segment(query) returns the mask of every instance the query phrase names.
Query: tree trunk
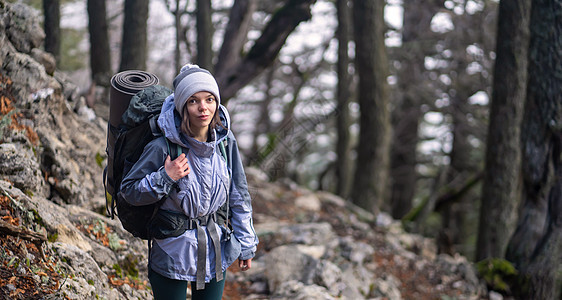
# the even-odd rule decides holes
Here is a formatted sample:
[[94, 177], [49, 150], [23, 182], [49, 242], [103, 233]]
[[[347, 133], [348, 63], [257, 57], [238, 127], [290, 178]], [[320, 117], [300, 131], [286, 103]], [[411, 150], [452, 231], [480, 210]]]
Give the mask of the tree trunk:
[[108, 25], [106, 15], [106, 0], [88, 0], [87, 5], [89, 25], [88, 27], [90, 36], [90, 64], [92, 81], [97, 85], [108, 87], [112, 75], [111, 66], [110, 49], [109, 44]]
[[[471, 157], [472, 149], [468, 139], [471, 132], [467, 116], [469, 114], [468, 101], [469, 95], [463, 93], [466, 91], [459, 87], [458, 93], [455, 97], [451, 99], [451, 116], [453, 121], [452, 128], [453, 141], [450, 155], [450, 164], [447, 174], [447, 182], [449, 183], [466, 181], [472, 173]], [[458, 251], [454, 245], [461, 243], [463, 228], [469, 199], [466, 195], [455, 202], [442, 204], [438, 203], [436, 207], [442, 218], [442, 227], [439, 235], [446, 238], [437, 240], [439, 253], [445, 253], [451, 255]], [[459, 70], [464, 70], [466, 65], [459, 61]]]
[[[496, 3], [492, 1], [484, 1], [483, 9], [473, 14], [466, 12], [459, 15], [453, 14], [454, 29], [447, 36], [445, 42], [452, 55], [448, 65], [446, 76], [451, 83], [446, 85], [447, 92], [450, 104], [445, 107], [452, 121], [452, 148], [450, 152], [450, 165], [447, 177], [448, 185], [456, 181], [465, 182], [481, 170], [480, 149], [471, 141], [475, 139], [481, 140], [485, 139], [484, 134], [480, 134], [481, 131], [485, 132], [485, 127], [478, 128], [478, 123], [474, 117], [477, 112], [478, 105], [473, 105], [468, 101], [476, 92], [485, 91], [492, 84], [490, 76], [486, 76], [488, 65], [486, 57], [494, 50], [494, 39], [489, 40], [486, 35], [481, 34], [476, 28], [492, 28], [495, 34], [497, 22], [490, 23], [497, 16]], [[480, 196], [479, 191], [471, 189], [454, 203], [444, 204], [437, 203], [442, 220], [442, 229], [439, 236], [448, 236], [448, 239], [438, 240], [438, 249], [450, 254], [458, 251], [465, 255], [473, 256], [474, 246], [466, 247], [473, 237], [477, 236], [477, 227], [473, 226], [471, 218], [476, 220], [478, 203]], [[478, 45], [484, 55], [479, 58], [467, 54], [467, 46], [471, 44]], [[469, 67], [475, 63], [480, 65], [484, 68], [479, 72], [471, 72]], [[447, 240], [450, 244], [440, 243]], [[488, 64], [491, 72], [492, 64]], [[463, 248], [455, 249], [458, 245]], [[465, 6], [468, 2], [463, 2]]]
[[265, 75], [265, 83], [266, 87], [264, 92], [265, 96], [259, 105], [258, 109], [259, 111], [259, 116], [256, 124], [260, 124], [254, 128], [253, 136], [252, 149], [248, 156], [248, 163], [254, 165], [260, 165], [264, 150], [263, 146], [259, 145], [259, 139], [262, 135], [272, 133], [272, 122], [269, 115], [270, 110], [269, 106], [275, 97], [272, 94], [274, 74], [277, 66], [274, 62], [274, 65], [268, 69]]
[[61, 62], [60, 61], [61, 48], [60, 17], [60, 0], [43, 0], [44, 20], [44, 29], [46, 36], [45, 35], [44, 45], [45, 51], [50, 53], [54, 56], [57, 63]]
[[350, 148], [350, 135], [349, 131], [350, 121], [349, 109], [350, 95], [350, 86], [351, 80], [349, 70], [350, 59], [348, 53], [348, 46], [350, 39], [350, 13], [349, 0], [336, 0], [337, 7], [338, 25], [336, 36], [338, 40], [338, 52], [337, 71], [338, 75], [337, 92], [337, 140], [336, 151], [337, 155], [336, 168], [336, 192], [339, 196], [346, 198], [348, 194], [348, 185], [350, 182], [350, 160], [349, 156]]
[[121, 61], [119, 71], [139, 69], [137, 70], [146, 70], [147, 48], [147, 25], [149, 0], [125, 0], [124, 9], [124, 17], [123, 32], [121, 50]]
[[284, 45], [287, 38], [292, 31], [302, 22], [311, 19], [311, 6], [317, 0], [289, 0], [282, 8], [278, 9], [262, 32], [261, 36], [257, 39], [247, 55], [236, 65], [215, 73], [218, 83], [221, 88], [221, 100], [225, 103], [243, 87], [260, 74], [274, 62], [279, 52]]
[[486, 163], [484, 179], [482, 190], [476, 257], [477, 261], [492, 257], [503, 258], [509, 239], [515, 228], [516, 207], [519, 201], [519, 181], [521, 161], [520, 144], [520, 130], [526, 93], [529, 37], [529, 25], [531, 5], [531, 0], [515, 0], [513, 1], [501, 1], [499, 5], [499, 15], [496, 48], [497, 55], [494, 73], [493, 91], [490, 107], [490, 117], [487, 140]]
[[215, 73], [221, 73], [239, 63], [241, 59], [241, 54], [243, 50], [243, 47], [247, 40], [247, 33], [249, 32], [253, 14], [257, 7], [257, 0], [236, 0], [233, 5], [230, 12], [228, 25], [225, 31], [222, 45], [218, 57], [217, 63], [215, 66]]
[[416, 187], [417, 175], [416, 168], [417, 160], [418, 130], [420, 119], [422, 115], [421, 106], [425, 102], [423, 98], [424, 93], [419, 91], [424, 90], [423, 75], [425, 70], [424, 63], [424, 58], [428, 50], [423, 47], [423, 42], [431, 34], [430, 23], [434, 15], [442, 6], [442, 0], [432, 1], [411, 0], [403, 2], [404, 16], [402, 34], [402, 56], [400, 61], [402, 66], [399, 72], [399, 86], [403, 96], [400, 103], [393, 112], [393, 136], [391, 150], [391, 167], [390, 172], [392, 180], [391, 189], [392, 218], [399, 219], [406, 215], [411, 209]]
[[562, 164], [561, 160], [562, 150], [562, 80], [562, 45], [561, 41], [562, 23], [562, 0], [533, 0], [531, 13], [528, 86], [521, 137], [522, 151], [523, 191], [522, 197], [523, 206], [515, 233], [511, 239], [505, 257], [514, 263], [520, 272], [520, 277], [523, 283], [516, 286], [518, 296], [522, 299], [560, 299], [562, 276]]
[[384, 41], [384, 0], [355, 0], [353, 7], [354, 35], [356, 46], [356, 67], [359, 78], [359, 89], [358, 94], [360, 109], [360, 133], [357, 151], [357, 157], [352, 200], [357, 205], [373, 213], [378, 213], [380, 204], [385, 197], [389, 166], [390, 120], [387, 78], [388, 72], [388, 63]]
[[183, 39], [182, 36], [183, 31], [182, 30], [181, 20], [182, 12], [180, 9], [180, 0], [176, 0], [175, 3], [174, 20], [175, 18], [175, 29], [176, 37], [174, 55], [174, 63], [175, 69], [174, 76], [180, 72], [182, 66], [181, 57], [181, 48], [180, 46]]
[[214, 30], [211, 18], [212, 13], [211, 0], [197, 0], [197, 9], [196, 14], [197, 26], [197, 63], [200, 67], [204, 68], [213, 72], [212, 57], [213, 59], [212, 43]]

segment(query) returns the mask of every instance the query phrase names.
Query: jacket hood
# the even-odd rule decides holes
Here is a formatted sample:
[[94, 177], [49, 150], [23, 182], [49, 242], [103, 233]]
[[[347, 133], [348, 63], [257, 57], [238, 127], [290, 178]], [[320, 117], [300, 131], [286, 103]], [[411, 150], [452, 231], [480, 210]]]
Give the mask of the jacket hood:
[[[180, 125], [181, 123], [181, 119], [180, 115], [175, 108], [174, 97], [173, 93], [164, 100], [158, 120], [158, 124], [165, 136], [171, 141], [187, 148], [192, 148], [194, 144], [209, 144], [207, 143], [200, 143], [193, 138], [181, 133]], [[217, 143], [222, 141], [229, 134], [230, 128], [230, 117], [226, 107], [219, 103], [218, 110], [221, 122], [225, 128], [219, 126], [214, 130], [212, 143]]]

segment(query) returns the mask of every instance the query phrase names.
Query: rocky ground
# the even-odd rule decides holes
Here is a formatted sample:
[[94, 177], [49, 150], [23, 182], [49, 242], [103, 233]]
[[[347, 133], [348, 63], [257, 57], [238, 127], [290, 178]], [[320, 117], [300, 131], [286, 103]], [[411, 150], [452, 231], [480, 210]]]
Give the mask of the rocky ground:
[[[255, 226], [260, 238], [259, 250], [250, 271], [242, 272], [234, 265], [229, 269], [224, 299], [488, 299], [487, 291], [478, 278], [471, 263], [461, 256], [436, 255], [436, 248], [433, 240], [406, 233], [402, 230], [400, 223], [382, 215], [369, 221], [361, 219], [349, 209], [349, 204], [334, 195], [303, 189], [288, 181], [271, 183], [257, 170], [248, 168], [248, 176], [253, 190]], [[76, 205], [58, 205], [46, 199], [32, 199], [5, 181], [1, 181], [2, 221], [12, 225], [13, 231], [1, 236], [2, 250], [0, 257], [0, 295], [13, 299], [52, 298], [82, 299], [86, 298], [125, 299], [150, 299], [150, 291], [146, 279], [146, 245], [122, 230], [117, 222]], [[364, 212], [360, 216], [370, 216]]]
[[[104, 195], [101, 175], [105, 164], [106, 124], [107, 108], [99, 104], [94, 111], [87, 105], [78, 88], [54, 68], [54, 58], [39, 48], [44, 37], [36, 13], [21, 4], [12, 4], [0, 0], [0, 299], [151, 299], [146, 273], [147, 242], [135, 238], [123, 230], [118, 221], [107, 218], [104, 212]], [[501, 295], [488, 291], [478, 276], [472, 263], [462, 256], [437, 255], [434, 240], [405, 232], [400, 223], [383, 214], [374, 216], [329, 193], [309, 191], [287, 180], [271, 182], [258, 169], [248, 168], [247, 173], [253, 202], [255, 227], [260, 239], [259, 249], [251, 270], [241, 273], [235, 265], [229, 269], [224, 299], [500, 299]]]
[[236, 266], [230, 269], [234, 282], [228, 284], [227, 299], [436, 299], [478, 299], [487, 298], [485, 287], [481, 285], [471, 263], [461, 256], [436, 255], [436, 247], [433, 240], [404, 232], [400, 223], [383, 214], [375, 217], [347, 203], [342, 199], [329, 193], [308, 191], [287, 180], [271, 183], [258, 170], [250, 169], [248, 174], [253, 190], [255, 226], [260, 238], [259, 250], [252, 269], [247, 272], [238, 272]]
[[[479, 280], [471, 263], [461, 256], [437, 255], [433, 240], [405, 233], [399, 223], [381, 215], [370, 222], [361, 219], [349, 210], [349, 204], [334, 195], [320, 192], [314, 193], [287, 181], [271, 183], [256, 169], [248, 169], [249, 182], [254, 189], [254, 206], [255, 226], [260, 238], [259, 250], [251, 270], [243, 273], [234, 265], [229, 269], [224, 299], [487, 299], [486, 290]], [[150, 299], [150, 291], [146, 279], [146, 245], [122, 230], [117, 222], [76, 205], [58, 205], [46, 199], [32, 199], [5, 181], [1, 181], [2, 221], [12, 225], [15, 230], [1, 237], [0, 295], [10, 299], [52, 298], [82, 299], [86, 298], [127, 299]]]

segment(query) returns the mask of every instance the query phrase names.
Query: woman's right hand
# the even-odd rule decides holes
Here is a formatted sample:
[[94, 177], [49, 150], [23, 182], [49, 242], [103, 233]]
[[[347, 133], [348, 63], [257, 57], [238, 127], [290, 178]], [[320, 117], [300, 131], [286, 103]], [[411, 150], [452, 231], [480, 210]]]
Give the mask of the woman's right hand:
[[166, 172], [169, 177], [175, 181], [177, 181], [182, 178], [186, 176], [191, 172], [189, 167], [187, 158], [183, 152], [182, 154], [172, 161], [169, 155], [166, 158], [164, 167]]

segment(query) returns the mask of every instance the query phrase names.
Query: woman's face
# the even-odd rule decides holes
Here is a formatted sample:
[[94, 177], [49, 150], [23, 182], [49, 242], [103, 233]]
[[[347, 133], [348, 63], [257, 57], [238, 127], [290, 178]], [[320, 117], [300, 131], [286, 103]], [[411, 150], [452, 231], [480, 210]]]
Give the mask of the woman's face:
[[217, 106], [217, 102], [215, 96], [211, 93], [203, 91], [202, 92], [198, 92], [189, 97], [186, 104], [188, 110], [190, 125], [193, 131], [197, 131], [208, 127], [214, 117]]

